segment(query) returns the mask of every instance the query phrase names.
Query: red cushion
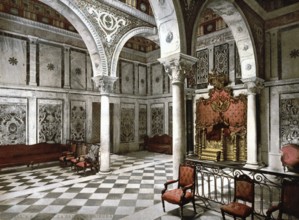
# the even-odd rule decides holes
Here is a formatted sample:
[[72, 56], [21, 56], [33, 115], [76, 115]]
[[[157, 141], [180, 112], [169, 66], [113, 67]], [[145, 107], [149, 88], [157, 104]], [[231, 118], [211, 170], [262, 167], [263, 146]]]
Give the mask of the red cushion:
[[252, 208], [244, 204], [236, 202], [232, 202], [232, 203], [225, 205], [222, 206], [221, 209], [222, 210], [227, 213], [233, 215], [241, 217], [246, 217], [250, 215], [253, 210], [252, 209]]
[[[182, 189], [175, 189], [167, 191], [162, 195], [162, 199], [168, 201], [169, 203], [178, 204], [180, 202], [181, 198], [181, 197], [183, 193]], [[185, 197], [186, 201], [190, 201], [193, 197], [193, 194], [189, 191], [187, 191], [185, 195]]]

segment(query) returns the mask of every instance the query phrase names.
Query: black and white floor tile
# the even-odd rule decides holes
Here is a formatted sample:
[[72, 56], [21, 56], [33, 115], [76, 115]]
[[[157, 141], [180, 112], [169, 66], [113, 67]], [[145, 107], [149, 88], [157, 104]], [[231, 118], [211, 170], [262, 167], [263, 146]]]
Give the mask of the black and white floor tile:
[[[58, 164], [47, 167], [41, 167], [32, 169], [27, 169], [17, 172], [0, 172], [0, 220], [29, 220], [65, 219], [83, 220], [96, 219], [100, 220], [117, 219], [140, 219], [144, 220], [149, 219], [179, 219], [180, 214], [178, 207], [170, 204], [166, 204], [166, 213], [163, 212], [161, 202], [161, 191], [165, 182], [172, 178], [172, 157], [169, 155], [141, 151], [123, 155], [111, 154], [111, 173], [107, 175], [102, 175], [97, 173], [89, 172], [85, 175], [76, 172], [69, 167], [60, 167]], [[184, 211], [185, 215], [184, 219], [216, 219], [220, 217], [213, 213], [211, 217], [198, 208], [198, 214], [194, 215], [192, 206], [187, 206]]]

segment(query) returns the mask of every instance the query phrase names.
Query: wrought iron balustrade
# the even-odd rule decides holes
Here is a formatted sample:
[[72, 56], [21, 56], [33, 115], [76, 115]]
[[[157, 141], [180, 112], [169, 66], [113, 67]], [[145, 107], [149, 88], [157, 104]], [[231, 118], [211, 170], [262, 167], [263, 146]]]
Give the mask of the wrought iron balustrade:
[[[233, 200], [234, 186], [234, 175], [246, 174], [255, 180], [255, 219], [265, 219], [268, 208], [280, 201], [280, 193], [283, 179], [299, 179], [299, 174], [288, 172], [281, 172], [268, 170], [266, 167], [256, 169], [252, 168], [244, 167], [244, 164], [222, 162], [218, 162], [199, 160], [194, 157], [187, 157], [186, 163], [195, 165], [197, 172], [197, 180], [198, 180], [196, 192], [197, 200], [197, 204], [204, 207], [204, 208], [220, 212], [220, 206], [223, 204], [227, 204]], [[290, 215], [288, 219], [292, 219]]]

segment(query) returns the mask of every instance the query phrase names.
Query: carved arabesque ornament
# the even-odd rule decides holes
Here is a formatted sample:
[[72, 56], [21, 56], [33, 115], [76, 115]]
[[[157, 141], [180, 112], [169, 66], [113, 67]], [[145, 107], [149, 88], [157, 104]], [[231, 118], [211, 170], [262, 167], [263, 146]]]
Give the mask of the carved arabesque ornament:
[[125, 20], [125, 19], [110, 12], [104, 11], [100, 11], [100, 9], [91, 8], [91, 6], [88, 10], [88, 12], [92, 15], [93, 15], [97, 22], [97, 23], [106, 36], [106, 40], [108, 43], [112, 43], [111, 42], [115, 36], [115, 35], [120, 28], [129, 24], [129, 22]]
[[113, 77], [105, 75], [98, 75], [92, 78], [95, 83], [96, 87], [98, 87], [101, 94], [108, 94], [113, 93], [114, 89], [114, 84], [117, 79], [117, 77]]

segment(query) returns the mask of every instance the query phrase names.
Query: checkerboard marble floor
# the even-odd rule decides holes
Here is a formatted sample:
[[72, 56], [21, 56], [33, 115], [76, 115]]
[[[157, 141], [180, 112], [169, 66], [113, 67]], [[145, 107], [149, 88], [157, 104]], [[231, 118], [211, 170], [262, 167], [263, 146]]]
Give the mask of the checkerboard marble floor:
[[[102, 175], [97, 173], [89, 172], [85, 175], [82, 173], [77, 173], [69, 167], [60, 167], [57, 163], [47, 167], [37, 167], [32, 170], [27, 168], [20, 171], [15, 170], [0, 172], [0, 220], [24, 220], [31, 219], [40, 220], [55, 219], [73, 220], [94, 219], [104, 220], [113, 219], [140, 219], [144, 220], [149, 219], [157, 220], [172, 219], [179, 219], [180, 214], [177, 206], [166, 203], [166, 213], [163, 212], [160, 198], [164, 183], [168, 180], [172, 178], [172, 157], [168, 155], [142, 151], [123, 155], [111, 155], [111, 173], [107, 175]], [[208, 212], [203, 213], [198, 206], [198, 214], [194, 214], [191, 205], [184, 208], [184, 219], [216, 219], [220, 217], [213, 213], [210, 217]]]

